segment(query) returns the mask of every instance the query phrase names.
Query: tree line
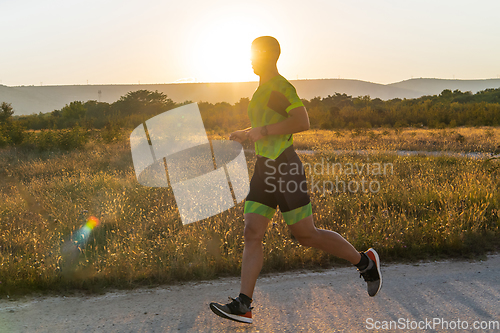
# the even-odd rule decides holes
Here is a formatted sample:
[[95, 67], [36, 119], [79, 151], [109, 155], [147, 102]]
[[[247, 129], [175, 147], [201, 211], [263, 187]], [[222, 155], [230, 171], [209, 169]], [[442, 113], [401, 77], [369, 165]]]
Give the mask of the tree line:
[[[487, 89], [478, 93], [444, 90], [439, 95], [427, 96], [411, 99], [393, 99], [384, 101], [378, 98], [373, 99], [368, 96], [353, 97], [346, 94], [335, 93], [324, 98], [318, 97], [303, 101], [309, 113], [311, 128], [329, 129], [387, 127], [419, 127], [440, 128], [462, 126], [500, 126], [500, 89]], [[78, 131], [101, 130], [105, 141], [110, 142], [119, 137], [121, 129], [129, 129], [134, 128], [149, 118], [171, 109], [191, 102], [176, 103], [161, 92], [155, 91], [140, 90], [128, 93], [113, 103], [90, 101], [85, 102], [74, 101], [60, 109], [48, 113], [14, 117], [12, 106], [5, 102], [1, 104], [0, 115], [0, 146], [21, 144], [31, 135], [32, 140], [39, 139], [33, 134], [26, 134], [26, 130], [57, 130], [63, 133], [68, 133]], [[202, 102], [198, 103], [206, 129], [218, 132], [227, 132], [250, 126], [247, 114], [249, 98], [243, 98], [235, 104]]]
[[345, 94], [336, 93], [325, 98], [314, 98], [309, 101], [304, 101], [311, 121], [311, 127], [327, 129], [383, 127], [417, 127], [440, 128], [463, 126], [500, 126], [500, 89], [488, 89], [474, 94], [467, 92], [443, 90], [440, 95], [427, 96], [411, 99], [395, 99], [384, 101], [378, 98], [372, 99], [368, 96], [354, 98]]

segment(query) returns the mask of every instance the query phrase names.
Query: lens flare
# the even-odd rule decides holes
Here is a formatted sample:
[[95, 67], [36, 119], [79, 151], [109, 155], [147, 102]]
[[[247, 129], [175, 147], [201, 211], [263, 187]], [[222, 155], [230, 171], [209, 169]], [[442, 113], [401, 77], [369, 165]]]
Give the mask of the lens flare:
[[99, 220], [94, 216], [90, 216], [84, 226], [81, 227], [76, 233], [74, 238], [73, 239], [73, 243], [75, 243], [79, 245], [77, 246], [81, 246], [85, 245], [92, 231], [95, 227], [99, 225]]
[[82, 251], [86, 244], [93, 229], [100, 224], [99, 220], [94, 216], [90, 216], [87, 220], [85, 224], [77, 231], [76, 231], [71, 239], [63, 244], [61, 251], [63, 260], [63, 273], [66, 275], [70, 275], [74, 273], [75, 269], [78, 264], [81, 251]]

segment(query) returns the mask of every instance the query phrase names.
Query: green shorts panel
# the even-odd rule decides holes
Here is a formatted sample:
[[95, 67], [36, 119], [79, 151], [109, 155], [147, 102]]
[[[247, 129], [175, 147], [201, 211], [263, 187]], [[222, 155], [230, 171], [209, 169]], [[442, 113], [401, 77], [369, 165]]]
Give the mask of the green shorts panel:
[[310, 202], [306, 205], [287, 212], [282, 212], [283, 217], [285, 221], [288, 225], [292, 225], [305, 218], [312, 215], [312, 207]]
[[271, 220], [275, 213], [276, 209], [257, 202], [246, 200], [248, 201], [245, 201], [244, 209], [244, 213], [255, 213], [263, 216]]

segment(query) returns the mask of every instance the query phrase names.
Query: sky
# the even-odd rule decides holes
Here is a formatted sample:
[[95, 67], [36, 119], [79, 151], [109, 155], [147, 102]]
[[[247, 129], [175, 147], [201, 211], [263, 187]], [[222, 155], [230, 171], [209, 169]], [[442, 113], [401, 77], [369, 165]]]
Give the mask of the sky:
[[234, 1], [216, 0], [210, 1], [194, 0], [172, 1], [146, 0], [43, 0], [0, 0], [0, 84], [9, 86], [30, 85], [117, 84], [191, 82], [257, 81], [250, 64], [250, 44], [257, 36], [272, 35], [280, 41], [282, 52], [278, 65], [279, 72], [288, 79], [311, 79], [332, 78], [355, 79], [385, 84], [419, 77], [453, 79], [483, 79], [500, 77], [500, 18], [500, 1], [424, 0], [338, 0], [280, 1], [270, 0]]

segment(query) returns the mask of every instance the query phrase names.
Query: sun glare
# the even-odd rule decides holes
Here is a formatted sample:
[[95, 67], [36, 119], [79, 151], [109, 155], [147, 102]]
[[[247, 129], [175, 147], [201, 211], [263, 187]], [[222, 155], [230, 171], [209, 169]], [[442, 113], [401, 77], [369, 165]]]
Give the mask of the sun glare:
[[258, 79], [253, 72], [250, 61], [250, 47], [251, 43], [256, 37], [260, 36], [259, 32], [262, 31], [262, 27], [258, 27], [247, 19], [240, 17], [220, 17], [207, 22], [197, 34], [197, 40], [194, 44], [194, 49], [191, 54], [192, 57], [190, 63], [195, 69], [196, 81], [209, 82], [223, 82], [254, 81]]

